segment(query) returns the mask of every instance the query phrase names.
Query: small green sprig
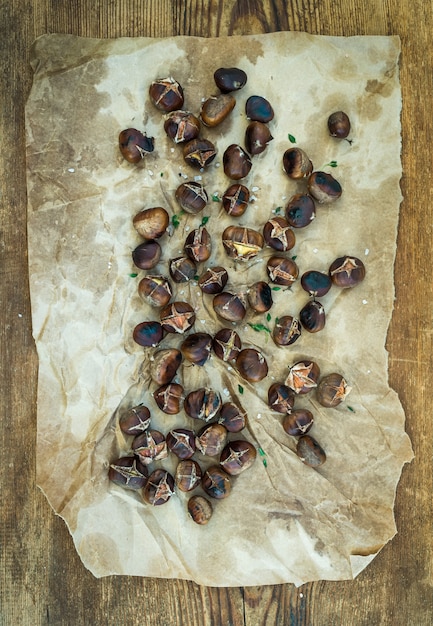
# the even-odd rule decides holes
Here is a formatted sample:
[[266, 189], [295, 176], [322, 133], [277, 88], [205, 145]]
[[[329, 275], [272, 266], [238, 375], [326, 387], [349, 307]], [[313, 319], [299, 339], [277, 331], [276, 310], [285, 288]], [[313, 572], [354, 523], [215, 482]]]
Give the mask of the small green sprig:
[[290, 143], [294, 144], [296, 143], [296, 139], [293, 135], [289, 133], [288, 136], [288, 140], [289, 138]]
[[270, 334], [272, 332], [271, 331], [268, 327], [261, 323], [254, 324], [252, 323], [247, 324], [254, 330], [257, 332], [264, 331]]

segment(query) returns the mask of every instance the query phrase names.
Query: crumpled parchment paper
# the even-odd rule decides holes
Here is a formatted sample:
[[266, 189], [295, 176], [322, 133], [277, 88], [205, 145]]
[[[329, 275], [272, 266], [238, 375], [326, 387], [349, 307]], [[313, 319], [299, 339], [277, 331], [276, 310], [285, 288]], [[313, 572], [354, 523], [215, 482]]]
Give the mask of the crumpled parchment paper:
[[[32, 58], [34, 81], [26, 109], [28, 174], [28, 232], [33, 331], [39, 357], [37, 460], [37, 481], [55, 511], [66, 521], [83, 564], [97, 577], [118, 574], [188, 579], [210, 586], [257, 585], [355, 577], [396, 532], [392, 506], [402, 466], [413, 457], [404, 426], [404, 414], [396, 393], [388, 386], [385, 341], [393, 306], [393, 267], [400, 200], [400, 93], [398, 73], [399, 43], [398, 37], [322, 37], [283, 31], [267, 35], [213, 39], [192, 38], [95, 40], [63, 35], [45, 35], [35, 42]], [[109, 462], [129, 452], [131, 443], [118, 429], [119, 412], [142, 401], [151, 409], [153, 426], [166, 432], [176, 425], [197, 426], [183, 414], [168, 417], [157, 409], [151, 394], [155, 387], [149, 378], [152, 350], [144, 350], [131, 339], [135, 324], [158, 316], [137, 295], [137, 283], [144, 274], [133, 266], [130, 253], [141, 240], [132, 226], [132, 217], [141, 209], [160, 205], [178, 216], [174, 192], [179, 183], [199, 175], [210, 196], [221, 195], [231, 183], [223, 174], [222, 153], [231, 142], [243, 144], [246, 121], [244, 105], [248, 95], [262, 95], [272, 103], [276, 116], [269, 126], [274, 138], [263, 155], [254, 157], [252, 171], [243, 182], [252, 190], [253, 201], [237, 223], [261, 230], [265, 221], [295, 193], [305, 190], [305, 184], [289, 180], [282, 170], [282, 153], [290, 146], [289, 133], [308, 154], [316, 167], [332, 173], [342, 184], [343, 196], [332, 205], [318, 205], [316, 218], [308, 228], [297, 230], [293, 251], [301, 274], [310, 268], [325, 271], [336, 257], [347, 254], [362, 258], [367, 270], [365, 282], [350, 291], [334, 288], [321, 300], [327, 315], [326, 329], [317, 334], [303, 333], [299, 341], [287, 348], [276, 347], [267, 331], [256, 332], [248, 323], [262, 323], [270, 328], [282, 314], [296, 315], [308, 298], [298, 282], [289, 290], [275, 291], [271, 319], [251, 314], [237, 327], [244, 346], [260, 347], [269, 362], [269, 376], [260, 384], [250, 385], [214, 356], [204, 368], [183, 364], [177, 377], [187, 392], [205, 385], [218, 389], [223, 399], [236, 401], [248, 412], [249, 424], [242, 436], [264, 450], [251, 469], [236, 478], [230, 498], [214, 502], [214, 516], [206, 528], [195, 525], [186, 513], [186, 494], [178, 494], [161, 508], [144, 504], [140, 496], [109, 483], [106, 475]], [[163, 130], [163, 116], [148, 100], [148, 86], [153, 79], [172, 75], [185, 87], [185, 108], [197, 113], [204, 98], [217, 92], [213, 79], [215, 68], [243, 67], [249, 78], [228, 121], [202, 133], [217, 145], [218, 157], [203, 173], [190, 169]], [[327, 452], [327, 462], [317, 470], [305, 466], [295, 454], [296, 440], [283, 432], [280, 415], [269, 410], [266, 401], [269, 384], [285, 379], [288, 366], [305, 357], [317, 361], [323, 374], [340, 371], [354, 388], [346, 402], [335, 409], [323, 409], [312, 394], [298, 399], [295, 406], [309, 408], [316, 417], [311, 433]], [[237, 221], [225, 215], [219, 202], [210, 200], [201, 215], [179, 215], [179, 226], [161, 240], [164, 255], [156, 269], [167, 275], [166, 261], [181, 252], [186, 234], [206, 217], [214, 240], [210, 264], [223, 264], [229, 272], [231, 290], [244, 291], [255, 280], [266, 279], [265, 264], [272, 251], [266, 247], [255, 260], [242, 264], [227, 259], [220, 241], [224, 226]], [[155, 151], [136, 166], [125, 162], [118, 151], [118, 133], [131, 126], [155, 136]], [[197, 315], [194, 330], [213, 333], [223, 326], [194, 282], [176, 286], [176, 299], [194, 303]], [[330, 112], [343, 109], [352, 119], [351, 143], [329, 137], [326, 122]], [[166, 337], [160, 347], [180, 344], [181, 336]], [[170, 459], [160, 464], [173, 471], [176, 463]]]

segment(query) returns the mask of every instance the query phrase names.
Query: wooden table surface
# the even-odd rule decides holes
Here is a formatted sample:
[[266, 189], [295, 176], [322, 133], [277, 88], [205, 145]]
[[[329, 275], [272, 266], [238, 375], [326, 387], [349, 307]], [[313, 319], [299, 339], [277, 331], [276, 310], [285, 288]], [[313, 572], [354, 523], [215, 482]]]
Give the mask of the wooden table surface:
[[[0, 0], [0, 78], [1, 84], [0, 151], [0, 352], [1, 358], [0, 387], [1, 424], [0, 433], [0, 624], [8, 626], [66, 625], [215, 626], [302, 625], [325, 626], [421, 626], [433, 624], [432, 441], [432, 299], [431, 295], [433, 186], [432, 178], [433, 112], [433, 47], [431, 41], [433, 14], [430, 0], [211, 0], [106, 0]], [[118, 577], [96, 580], [82, 565], [63, 520], [55, 516], [35, 482], [35, 455], [37, 360], [31, 333], [31, 315], [27, 274], [24, 106], [33, 80], [28, 60], [30, 43], [42, 33], [56, 32], [95, 37], [192, 35], [210, 36], [293, 30], [325, 35], [400, 35], [402, 46], [401, 64], [403, 147], [402, 202], [395, 273], [396, 303], [388, 338], [390, 384], [398, 392], [407, 414], [407, 428], [417, 457], [404, 469], [397, 495], [395, 510], [398, 534], [355, 581], [310, 583], [298, 588], [292, 585], [221, 589], [201, 587], [192, 582]], [[376, 212], [381, 207], [365, 207]]]

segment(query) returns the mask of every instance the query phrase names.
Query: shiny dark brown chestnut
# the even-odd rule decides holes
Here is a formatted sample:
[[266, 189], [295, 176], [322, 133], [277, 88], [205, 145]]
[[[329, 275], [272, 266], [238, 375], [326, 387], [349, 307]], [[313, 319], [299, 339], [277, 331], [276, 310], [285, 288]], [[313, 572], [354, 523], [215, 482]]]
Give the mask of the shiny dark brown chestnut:
[[256, 256], [262, 249], [264, 245], [264, 241], [263, 236], [259, 232], [252, 229], [238, 226], [229, 226], [222, 232], [222, 240], [224, 248], [228, 256], [231, 258], [242, 260], [248, 260]]
[[342, 192], [342, 188], [339, 182], [330, 174], [320, 171], [316, 171], [311, 174], [308, 179], [308, 193], [320, 203], [326, 203], [333, 202], [341, 196]]
[[198, 463], [191, 459], [184, 459], [179, 462], [176, 468], [175, 475], [175, 484], [178, 489], [183, 492], [188, 492], [193, 490], [200, 484], [202, 477], [202, 472]]
[[155, 469], [150, 475], [143, 491], [143, 499], [149, 504], [156, 506], [165, 504], [174, 494], [174, 478], [170, 473], [162, 469]]
[[170, 283], [166, 277], [159, 275], [147, 275], [141, 279], [138, 286], [138, 292], [141, 298], [151, 306], [157, 308], [167, 305], [172, 296], [172, 289]]
[[185, 241], [184, 249], [187, 256], [197, 263], [205, 262], [211, 256], [212, 246], [211, 236], [205, 226], [200, 226], [196, 229], [193, 229], [188, 235]]
[[195, 441], [196, 447], [202, 454], [210, 457], [219, 455], [222, 451], [226, 443], [228, 433], [225, 427], [220, 423], [211, 423], [200, 429]]
[[351, 389], [342, 375], [338, 373], [331, 373], [321, 379], [316, 390], [316, 397], [319, 403], [323, 406], [329, 408], [338, 406], [347, 396], [350, 393]]
[[283, 156], [283, 166], [284, 170], [289, 177], [296, 180], [304, 178], [310, 175], [313, 170], [313, 165], [305, 151], [300, 148], [293, 147], [286, 150]]
[[347, 138], [350, 132], [351, 127], [350, 120], [348, 116], [344, 111], [338, 111], [331, 114], [328, 119], [327, 123], [329, 132], [331, 136], [339, 139], [343, 139]]
[[321, 297], [327, 294], [333, 284], [329, 276], [325, 273], [314, 270], [310, 270], [301, 275], [301, 285], [303, 289], [313, 297]]
[[218, 422], [224, 426], [228, 432], [237, 433], [244, 429], [247, 423], [247, 414], [243, 411], [234, 402], [227, 402], [222, 405], [219, 416]]
[[250, 442], [243, 440], [235, 440], [228, 443], [221, 453], [220, 464], [226, 473], [232, 476], [236, 476], [243, 472], [251, 467], [256, 459], [257, 453], [255, 447]]
[[160, 431], [154, 430], [149, 430], [135, 437], [132, 443], [132, 449], [135, 455], [137, 455], [143, 465], [148, 465], [154, 461], [165, 459], [167, 456], [167, 447], [165, 437]]
[[190, 516], [194, 522], [200, 525], [206, 525], [209, 521], [212, 515], [213, 511], [212, 505], [207, 499], [202, 496], [198, 495], [193, 495], [189, 500], [187, 505], [187, 509]]
[[294, 406], [295, 398], [294, 392], [286, 385], [277, 382], [271, 385], [268, 390], [268, 404], [271, 409], [279, 413], [286, 414], [290, 412]]
[[141, 161], [147, 153], [154, 151], [154, 138], [148, 137], [137, 129], [129, 128], [122, 131], [119, 135], [119, 148], [122, 155], [129, 163], [137, 163]]
[[284, 217], [276, 216], [266, 222], [263, 228], [263, 235], [265, 243], [270, 247], [278, 251], [288, 251], [294, 247], [296, 239], [289, 223]]
[[168, 77], [163, 79], [158, 79], [152, 82], [149, 88], [149, 96], [154, 105], [161, 111], [169, 112], [181, 109], [184, 102], [184, 96], [182, 87], [173, 77]]
[[226, 213], [234, 217], [239, 217], [244, 214], [248, 206], [250, 195], [250, 193], [247, 187], [241, 184], [233, 184], [225, 191], [222, 197], [222, 205]]
[[170, 275], [174, 282], [179, 283], [183, 283], [193, 279], [196, 275], [197, 270], [195, 261], [187, 256], [181, 256], [169, 260], [168, 264], [169, 270]]
[[288, 315], [287, 316], [283, 316], [277, 319], [272, 333], [272, 337], [275, 343], [280, 346], [287, 346], [292, 344], [300, 338], [301, 334], [301, 327], [298, 320], [292, 316]]
[[184, 144], [183, 152], [183, 156], [186, 163], [193, 167], [201, 169], [207, 166], [215, 159], [217, 152], [213, 143], [205, 139], [196, 138]]
[[215, 499], [224, 499], [231, 493], [231, 484], [230, 477], [220, 466], [210, 466], [204, 473], [202, 480], [202, 487], [206, 494]]
[[208, 97], [203, 103], [200, 114], [201, 119], [204, 125], [210, 127], [215, 127], [224, 121], [233, 109], [235, 107], [236, 101], [234, 97], [230, 94], [218, 94], [220, 95]]
[[143, 210], [134, 216], [133, 221], [133, 226], [140, 236], [147, 240], [153, 240], [162, 237], [165, 233], [169, 224], [169, 216], [167, 211], [161, 207], [155, 207]]
[[237, 294], [233, 294], [229, 292], [222, 292], [214, 296], [213, 301], [213, 308], [218, 317], [224, 321], [239, 322], [246, 316], [246, 309], [243, 301]]
[[269, 285], [264, 281], [258, 281], [249, 287], [247, 294], [248, 302], [251, 308], [257, 313], [264, 313], [270, 310], [273, 304], [272, 291]]
[[296, 194], [291, 197], [285, 208], [285, 213], [288, 224], [293, 228], [302, 228], [308, 226], [315, 217], [316, 216], [314, 199], [309, 194]]
[[273, 256], [268, 259], [267, 266], [267, 271], [270, 281], [278, 285], [290, 286], [295, 282], [299, 274], [299, 270], [297, 264], [291, 259], [287, 257], [277, 256]]
[[245, 134], [245, 146], [248, 153], [252, 156], [262, 153], [266, 148], [269, 142], [272, 141], [273, 137], [267, 125], [259, 121], [251, 121], [247, 127]]
[[182, 343], [180, 347], [182, 354], [186, 360], [196, 365], [202, 366], [207, 362], [210, 357], [211, 350], [213, 341], [212, 336], [204, 332], [190, 333]]
[[297, 394], [301, 394], [302, 395], [311, 392], [311, 390], [317, 387], [318, 382], [320, 375], [320, 369], [317, 363], [309, 360], [303, 360], [296, 363], [290, 367], [288, 375], [284, 383]]
[[188, 213], [192, 214], [196, 214], [203, 210], [208, 201], [208, 195], [205, 189], [200, 183], [193, 181], [188, 181], [178, 186], [175, 192], [176, 199], [182, 209]]
[[182, 362], [182, 355], [179, 349], [173, 348], [167, 348], [158, 351], [154, 354], [150, 364], [150, 375], [152, 380], [160, 386], [170, 383], [175, 376], [179, 367]]
[[274, 112], [272, 107], [270, 103], [264, 97], [260, 96], [253, 95], [248, 98], [246, 102], [245, 109], [247, 118], [253, 121], [258, 121], [264, 123], [270, 122], [274, 117]]
[[311, 467], [320, 467], [326, 460], [326, 454], [322, 448], [314, 438], [309, 435], [304, 435], [299, 438], [297, 445], [296, 452], [303, 463]]
[[315, 300], [306, 303], [299, 313], [299, 319], [304, 329], [311, 333], [320, 332], [325, 327], [326, 319], [325, 309], [319, 301]]
[[241, 89], [247, 83], [247, 75], [242, 69], [234, 67], [229, 68], [218, 68], [214, 73], [214, 77], [215, 83], [222, 93], [227, 93]]
[[236, 359], [241, 349], [241, 340], [237, 332], [228, 328], [223, 328], [216, 333], [213, 340], [213, 349], [217, 357], [226, 362], [237, 360]]
[[284, 417], [282, 425], [285, 432], [289, 435], [298, 437], [307, 433], [313, 425], [314, 421], [313, 414], [309, 410], [300, 408], [292, 410], [289, 414]]
[[246, 177], [250, 171], [252, 166], [252, 163], [250, 158], [246, 151], [240, 146], [236, 144], [231, 144], [226, 149], [223, 155], [223, 165], [224, 173], [230, 178], [234, 180], [239, 180]]
[[172, 139], [176, 144], [190, 141], [198, 137], [200, 130], [200, 120], [190, 112], [179, 110], [170, 113], [167, 117], [164, 123], [164, 129], [168, 137]]
[[162, 341], [164, 334], [162, 326], [158, 321], [146, 321], [136, 325], [133, 331], [133, 338], [136, 343], [143, 347], [155, 347]]
[[145, 431], [149, 428], [151, 417], [149, 409], [143, 405], [139, 405], [128, 409], [121, 414], [119, 418], [119, 426], [123, 433], [127, 435], [131, 435], [135, 436]]
[[156, 403], [160, 410], [167, 414], [172, 415], [178, 414], [180, 412], [182, 403], [184, 398], [184, 389], [179, 383], [168, 383], [161, 386], [153, 392], [153, 396]]
[[268, 372], [268, 366], [265, 357], [257, 350], [252, 348], [248, 348], [240, 351], [240, 352], [236, 360], [236, 368], [240, 376], [246, 380], [253, 383], [259, 382], [267, 376]]
[[183, 428], [176, 428], [169, 431], [166, 436], [167, 447], [169, 451], [175, 454], [180, 459], [189, 459], [194, 455], [196, 448], [195, 437], [195, 433], [191, 430]]
[[361, 260], [352, 256], [338, 257], [329, 267], [329, 274], [333, 283], [339, 287], [344, 288], [351, 288], [357, 285], [363, 281], [365, 277], [365, 266]]
[[228, 271], [223, 267], [221, 266], [209, 267], [199, 278], [198, 284], [203, 293], [210, 294], [214, 294], [221, 293], [227, 283], [228, 279]]
[[160, 310], [160, 317], [161, 325], [166, 332], [183, 334], [191, 328], [194, 324], [196, 316], [195, 315], [194, 310], [191, 305], [185, 302], [175, 302], [167, 305]]
[[194, 419], [199, 419], [208, 422], [219, 412], [222, 403], [220, 396], [217, 392], [209, 388], [200, 388], [189, 393], [186, 397], [184, 403], [184, 409], [187, 415]]
[[161, 257], [162, 252], [159, 243], [156, 241], [146, 241], [135, 248], [132, 253], [132, 259], [135, 265], [140, 269], [146, 270], [154, 268], [158, 263]]
[[108, 474], [108, 479], [117, 485], [130, 490], [137, 491], [143, 488], [147, 482], [148, 474], [146, 466], [141, 463], [137, 457], [133, 456], [128, 456], [117, 459], [110, 463]]

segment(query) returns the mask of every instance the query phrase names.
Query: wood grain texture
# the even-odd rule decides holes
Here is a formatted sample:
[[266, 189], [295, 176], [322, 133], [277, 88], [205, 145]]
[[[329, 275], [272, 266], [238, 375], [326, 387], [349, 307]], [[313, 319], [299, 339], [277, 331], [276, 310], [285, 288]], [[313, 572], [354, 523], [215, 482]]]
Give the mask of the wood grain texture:
[[[432, 393], [429, 374], [432, 370], [432, 200], [433, 87], [432, 8], [425, 0], [237, 0], [105, 0], [0, 0], [1, 153], [0, 158], [0, 360], [1, 415], [0, 430], [0, 625], [5, 626], [73, 625], [244, 626], [282, 625], [299, 626], [428, 626], [433, 620], [432, 445]], [[28, 62], [30, 45], [36, 36], [50, 31], [96, 37], [197, 35], [208, 36], [270, 32], [279, 30], [300, 30], [323, 35], [398, 34], [402, 40], [401, 77], [404, 104], [402, 113], [404, 174], [401, 183], [404, 199], [401, 209], [396, 266], [396, 304], [388, 339], [390, 383], [398, 392], [407, 414], [407, 426], [417, 457], [404, 471], [397, 493], [396, 518], [399, 533], [354, 582], [314, 582], [297, 589], [293, 585], [227, 589], [204, 588], [190, 582], [116, 577], [96, 581], [82, 566], [63, 521], [56, 517], [35, 484], [35, 452], [37, 360], [31, 335], [31, 318], [27, 275], [24, 105], [33, 79]]]

